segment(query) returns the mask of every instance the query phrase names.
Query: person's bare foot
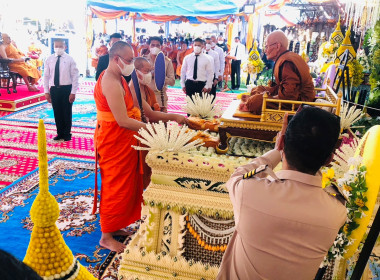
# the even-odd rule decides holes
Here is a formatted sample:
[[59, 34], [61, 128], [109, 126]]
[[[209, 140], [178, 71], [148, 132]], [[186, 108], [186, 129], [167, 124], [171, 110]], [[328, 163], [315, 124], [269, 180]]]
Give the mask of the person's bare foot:
[[123, 230], [119, 230], [111, 233], [113, 234], [111, 235], [116, 236], [128, 236], [131, 234]]
[[99, 244], [103, 247], [108, 249], [112, 251], [114, 251], [118, 253], [122, 253], [124, 250], [126, 246], [123, 244], [117, 241], [112, 237], [112, 233], [102, 233], [102, 236], [99, 242]]

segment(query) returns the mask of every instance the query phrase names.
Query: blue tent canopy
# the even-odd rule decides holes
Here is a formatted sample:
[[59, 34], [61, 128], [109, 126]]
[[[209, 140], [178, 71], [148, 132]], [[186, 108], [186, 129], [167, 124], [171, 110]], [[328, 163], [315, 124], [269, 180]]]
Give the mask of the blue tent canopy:
[[166, 15], [189, 16], [218, 16], [238, 13], [239, 8], [234, 0], [88, 0], [87, 2], [89, 6], [97, 7], [105, 9], [125, 11], [130, 12], [145, 13], [155, 15]]

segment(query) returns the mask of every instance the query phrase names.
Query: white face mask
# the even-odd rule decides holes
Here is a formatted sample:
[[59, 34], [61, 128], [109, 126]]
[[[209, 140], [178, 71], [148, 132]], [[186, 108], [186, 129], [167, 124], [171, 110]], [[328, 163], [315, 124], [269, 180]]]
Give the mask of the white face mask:
[[211, 46], [213, 49], [216, 45], [214, 42], [211, 42]]
[[152, 80], [152, 73], [150, 72], [146, 74], [142, 73], [141, 71], [137, 70], [140, 75], [144, 77], [143, 78], [142, 81], [140, 78], [139, 80], [141, 84], [146, 85], [150, 84]]
[[150, 50], [151, 54], [156, 55], [160, 52], [160, 49], [157, 47], [152, 47], [154, 48], [150, 48]]
[[202, 50], [203, 49], [199, 46], [194, 46], [194, 53], [199, 54]]
[[60, 56], [64, 54], [65, 50], [64, 48], [54, 48], [54, 51], [57, 56]]
[[124, 63], [120, 57], [120, 62], [122, 63], [123, 67], [122, 69], [118, 64], [118, 66], [120, 69], [123, 76], [130, 76], [134, 69], [134, 63], [128, 64]]
[[223, 44], [225, 42], [223, 41], [218, 41], [218, 44]]
[[211, 48], [211, 44], [206, 44], [206, 49], [208, 52]]

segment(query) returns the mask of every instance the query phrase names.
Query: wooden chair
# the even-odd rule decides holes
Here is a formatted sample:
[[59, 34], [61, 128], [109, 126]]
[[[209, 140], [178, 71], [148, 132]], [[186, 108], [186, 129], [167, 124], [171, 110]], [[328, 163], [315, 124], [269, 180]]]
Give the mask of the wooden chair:
[[[16, 73], [10, 71], [9, 67], [9, 63], [11, 63], [11, 60], [2, 58], [0, 58], [0, 79], [1, 81], [0, 88], [5, 88], [7, 89], [7, 93], [10, 94], [11, 93], [10, 88], [10, 81], [12, 78], [12, 83], [13, 93], [17, 93], [16, 86], [17, 86], [17, 82]], [[6, 80], [6, 86], [3, 86], [2, 82], [4, 81], [2, 80]]]
[[[341, 104], [342, 100], [342, 94], [340, 91], [337, 95], [331, 87], [327, 86], [326, 91], [326, 103], [309, 102], [299, 101], [286, 100], [276, 99], [270, 99], [266, 93], [264, 94], [263, 99], [262, 111], [261, 115], [260, 122], [275, 123], [275, 124], [282, 123], [283, 117], [287, 112], [290, 115], [294, 115], [301, 104], [311, 105], [317, 107], [324, 108], [322, 109], [331, 108], [332, 112], [338, 116], [340, 115]], [[267, 102], [278, 104], [278, 109], [271, 109], [267, 108]], [[284, 105], [288, 108], [283, 109]]]

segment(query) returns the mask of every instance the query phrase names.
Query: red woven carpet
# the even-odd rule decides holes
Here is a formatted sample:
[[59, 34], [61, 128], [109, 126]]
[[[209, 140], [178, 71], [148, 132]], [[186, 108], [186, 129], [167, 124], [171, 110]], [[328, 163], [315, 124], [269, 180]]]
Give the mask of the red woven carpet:
[[9, 95], [6, 89], [0, 89], [0, 109], [7, 111], [17, 111], [43, 102], [46, 101], [42, 86], [38, 86], [40, 92], [29, 92], [26, 85], [18, 85], [16, 89], [17, 89], [17, 93], [13, 93], [13, 90]]

